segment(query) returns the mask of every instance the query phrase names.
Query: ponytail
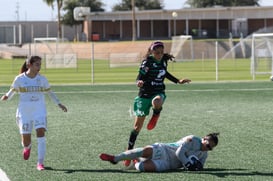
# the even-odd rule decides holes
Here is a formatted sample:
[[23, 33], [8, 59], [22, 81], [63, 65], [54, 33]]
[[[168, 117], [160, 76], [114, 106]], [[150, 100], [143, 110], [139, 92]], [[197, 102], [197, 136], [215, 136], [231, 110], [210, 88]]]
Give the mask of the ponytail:
[[22, 73], [26, 72], [28, 69], [26, 61], [25, 61], [21, 68], [19, 73], [21, 74]]
[[32, 64], [38, 60], [39, 60], [43, 59], [39, 56], [31, 56], [27, 58], [22, 66], [20, 70], [20, 73], [23, 73], [27, 71], [28, 69], [28, 65], [31, 64]]

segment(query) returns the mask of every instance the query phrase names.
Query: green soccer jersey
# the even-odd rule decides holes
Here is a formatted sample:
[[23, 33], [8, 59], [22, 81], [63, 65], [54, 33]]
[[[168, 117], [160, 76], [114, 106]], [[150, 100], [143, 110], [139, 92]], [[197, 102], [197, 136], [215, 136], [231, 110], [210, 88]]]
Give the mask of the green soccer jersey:
[[167, 78], [177, 84], [178, 80], [167, 71], [167, 61], [163, 59], [159, 61], [155, 59], [154, 58], [153, 56], [149, 56], [147, 59], [143, 60], [139, 70], [139, 74], [138, 75], [137, 80], [141, 80], [145, 83], [144, 84], [139, 90], [139, 96], [145, 98], [149, 98], [157, 94], [163, 93], [165, 92], [165, 88], [164, 79]]

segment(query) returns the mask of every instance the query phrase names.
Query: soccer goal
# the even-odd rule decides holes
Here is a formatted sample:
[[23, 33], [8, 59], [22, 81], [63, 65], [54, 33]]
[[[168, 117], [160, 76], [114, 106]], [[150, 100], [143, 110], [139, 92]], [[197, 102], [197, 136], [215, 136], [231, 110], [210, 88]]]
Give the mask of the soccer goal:
[[50, 38], [48, 37], [44, 38], [34, 38], [34, 54], [36, 55], [40, 55], [45, 61], [45, 68], [77, 68], [77, 56], [73, 51], [70, 44], [67, 40], [53, 37]]
[[268, 74], [273, 75], [273, 33], [254, 33], [252, 36], [252, 42], [251, 51], [252, 49], [251, 58], [251, 73], [254, 81], [257, 74]]
[[140, 53], [110, 53], [109, 58], [109, 62], [110, 68], [123, 67], [135, 66], [139, 66], [141, 62], [141, 60]]
[[188, 35], [183, 35], [179, 36], [173, 36], [172, 39], [171, 49], [170, 54], [172, 54], [176, 59], [176, 61], [180, 61], [193, 60], [194, 58], [193, 45], [192, 36]]

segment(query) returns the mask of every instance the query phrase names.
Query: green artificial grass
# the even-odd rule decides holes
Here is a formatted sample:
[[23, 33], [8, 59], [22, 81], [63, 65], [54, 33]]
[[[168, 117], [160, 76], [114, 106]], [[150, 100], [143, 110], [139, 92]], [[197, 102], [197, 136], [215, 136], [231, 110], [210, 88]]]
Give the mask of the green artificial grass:
[[[226, 83], [197, 83], [193, 81], [191, 84], [181, 85], [167, 84], [167, 98], [158, 124], [154, 130], [150, 131], [146, 129], [147, 119], [136, 143], [136, 148], [157, 142], [173, 142], [186, 135], [193, 134], [203, 136], [211, 132], [220, 132], [219, 144], [209, 155], [204, 171], [198, 172], [175, 171], [160, 173], [142, 173], [132, 170], [124, 170], [122, 163], [115, 165], [101, 161], [98, 156], [102, 152], [116, 154], [126, 149], [129, 133], [133, 126], [133, 118], [130, 114], [134, 98], [137, 94], [137, 89], [135, 85], [131, 84], [101, 85], [80, 85], [52, 86], [62, 103], [67, 106], [68, 112], [64, 113], [47, 98], [48, 116], [47, 148], [45, 164], [47, 169], [41, 172], [36, 170], [37, 152], [37, 143], [35, 133], [32, 134], [33, 142], [31, 155], [29, 161], [24, 161], [21, 154], [22, 150], [18, 129], [15, 123], [15, 114], [18, 101], [18, 96], [7, 102], [0, 102], [1, 119], [0, 124], [1, 137], [0, 141], [1, 149], [1, 157], [0, 168], [4, 170], [12, 181], [34, 181], [38, 180], [51, 181], [64, 180], [68, 181], [83, 180], [109, 180], [113, 181], [128, 180], [139, 180], [143, 181], [150, 180], [231, 180], [271, 180], [273, 175], [272, 170], [273, 162], [271, 158], [272, 154], [272, 109], [273, 83], [269, 81], [259, 81]], [[1, 95], [7, 91], [9, 86], [0, 86]]]
[[[51, 84], [97, 84], [120, 83], [134, 83], [138, 72], [138, 66], [110, 68], [108, 60], [95, 60], [92, 68], [92, 64], [90, 60], [78, 60], [77, 68], [70, 68], [46, 69], [44, 63], [42, 66], [41, 73], [47, 77]], [[194, 81], [200, 82], [229, 81], [248, 81], [252, 80], [252, 76], [250, 73], [250, 59], [233, 59], [219, 60], [217, 74], [216, 71], [216, 65], [215, 60], [198, 60], [182, 62], [169, 62], [168, 71], [178, 78], [188, 78]], [[6, 60], [2, 59], [0, 62], [0, 85], [10, 85], [14, 78], [18, 73], [25, 59], [20, 59]], [[262, 74], [256, 76], [256, 80], [269, 80], [270, 74]], [[260, 68], [264, 68], [261, 71], [271, 72], [271, 70], [266, 70], [268, 66], [260, 64]]]

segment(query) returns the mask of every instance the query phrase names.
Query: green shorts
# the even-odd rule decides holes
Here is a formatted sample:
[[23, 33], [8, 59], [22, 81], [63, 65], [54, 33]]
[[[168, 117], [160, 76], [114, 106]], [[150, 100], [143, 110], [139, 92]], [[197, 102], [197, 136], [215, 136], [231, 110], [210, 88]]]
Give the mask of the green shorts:
[[152, 96], [154, 97], [148, 98], [142, 98], [138, 96], [135, 98], [134, 103], [134, 115], [138, 117], [141, 117], [149, 115], [150, 109], [152, 106], [152, 102], [153, 98], [159, 95], [159, 96], [163, 98], [163, 102], [165, 101], [166, 97], [165, 93], [161, 93], [159, 94]]

